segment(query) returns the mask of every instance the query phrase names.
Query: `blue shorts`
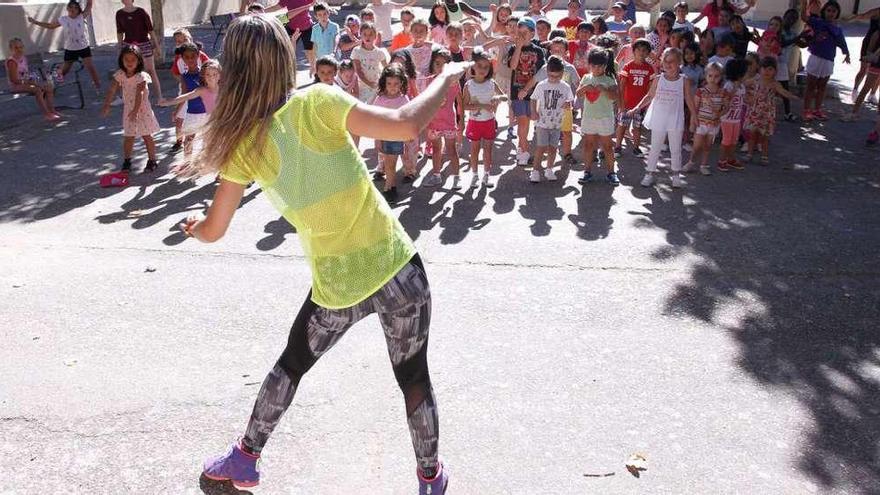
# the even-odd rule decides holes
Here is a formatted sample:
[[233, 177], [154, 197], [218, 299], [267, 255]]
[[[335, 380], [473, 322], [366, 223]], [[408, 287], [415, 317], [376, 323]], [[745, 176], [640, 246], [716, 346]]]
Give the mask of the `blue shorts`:
[[404, 148], [404, 143], [396, 141], [381, 141], [380, 152], [387, 155], [402, 155]]
[[530, 100], [512, 100], [512, 105], [513, 113], [515, 117], [527, 116], [527, 117], [531, 115]]

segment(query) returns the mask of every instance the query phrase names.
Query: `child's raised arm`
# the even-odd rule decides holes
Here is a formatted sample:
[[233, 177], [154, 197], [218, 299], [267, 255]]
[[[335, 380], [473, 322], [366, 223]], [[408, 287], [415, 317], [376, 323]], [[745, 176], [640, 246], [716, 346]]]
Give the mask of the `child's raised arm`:
[[482, 13], [465, 2], [459, 1], [459, 6], [464, 13], [469, 16], [473, 17], [482, 21], [483, 19]]
[[449, 84], [458, 84], [460, 77], [473, 63], [467, 62], [453, 62], [445, 65], [441, 74], [437, 76], [421, 94], [399, 109], [387, 109], [358, 103], [349, 112], [346, 125], [349, 132], [355, 135], [375, 139], [394, 141], [408, 141], [416, 138], [421, 131], [426, 127], [445, 100]]
[[174, 106], [185, 102], [195, 98], [201, 97], [204, 89], [203, 87], [199, 87], [194, 90], [190, 92], [180, 95], [172, 99], [168, 99], [164, 98], [159, 100], [158, 105], [163, 107]]
[[29, 15], [27, 18], [28, 22], [29, 22], [43, 28], [48, 29], [55, 29], [60, 27], [60, 23], [56, 19], [55, 21], [47, 22], [38, 21]]

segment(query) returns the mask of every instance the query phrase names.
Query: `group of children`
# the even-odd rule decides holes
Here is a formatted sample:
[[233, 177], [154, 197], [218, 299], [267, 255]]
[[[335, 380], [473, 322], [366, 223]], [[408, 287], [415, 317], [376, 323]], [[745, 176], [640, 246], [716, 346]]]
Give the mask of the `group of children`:
[[[605, 14], [586, 21], [580, 0], [569, 0], [567, 16], [554, 25], [545, 15], [554, 2], [529, 1], [526, 13], [518, 17], [509, 4], [492, 5], [488, 22], [463, 2], [441, 0], [432, 7], [428, 21], [417, 18], [406, 4], [390, 4], [400, 10], [400, 31], [390, 36], [377, 30], [372, 10], [384, 0], [373, 0], [373, 6], [346, 20], [345, 32], [316, 59], [315, 83], [338, 85], [364, 102], [397, 109], [411, 99], [450, 61], [471, 60], [476, 64], [458, 88], [450, 88], [447, 101], [417, 143], [378, 142], [379, 164], [375, 173], [389, 201], [396, 199], [397, 160], [403, 161], [403, 182], [413, 182], [419, 153], [431, 156], [432, 168], [421, 184], [427, 186], [443, 185], [442, 166], [446, 157], [452, 189], [461, 189], [459, 151], [470, 149], [471, 187], [493, 185], [490, 175], [497, 128], [495, 115], [501, 103], [509, 103], [508, 139], [517, 139], [516, 163], [532, 166], [529, 181], [556, 180], [557, 154], [563, 166], [574, 166], [573, 133], [580, 132], [585, 168], [580, 184], [594, 181], [593, 163], [603, 161], [605, 182], [619, 185], [615, 161], [626, 147], [635, 157], [645, 157], [641, 144], [643, 129], [651, 130], [643, 187], [654, 184], [662, 151], [670, 151], [673, 188], [684, 186], [684, 173], [742, 170], [745, 162], [770, 163], [770, 139], [776, 128], [778, 100], [782, 101], [784, 121], [828, 119], [823, 103], [837, 48], [849, 55], [838, 21], [841, 7], [833, 0], [817, 5], [813, 0], [770, 20], [766, 30], [748, 29], [741, 15], [754, 5], [754, 1], [736, 7], [727, 0], [711, 0], [691, 22], [686, 1], [659, 17], [651, 31], [627, 19], [628, 3], [616, 1]], [[800, 99], [789, 89], [801, 65], [799, 46], [808, 49], [803, 113], [799, 119], [791, 108], [791, 100]], [[880, 42], [868, 36], [862, 59], [871, 67]], [[877, 85], [876, 71], [866, 71], [863, 101]], [[323, 29], [332, 22], [320, 14], [329, 8], [320, 3], [313, 8]], [[710, 167], [709, 160], [714, 143], [720, 137], [718, 161]], [[483, 156], [483, 176], [477, 174], [480, 151]], [[691, 153], [685, 163], [683, 150]], [[696, 27], [705, 18], [707, 26]]]
[[[194, 138], [206, 122], [216, 103], [221, 72], [220, 62], [209, 58], [194, 41], [188, 30], [181, 29], [174, 32], [175, 52], [170, 71], [179, 85], [179, 95], [171, 100], [163, 98], [153, 57], [156, 46], [152, 22], [148, 13], [142, 8], [134, 5], [134, 0], [122, 0], [123, 7], [117, 11], [115, 20], [119, 42], [118, 69], [112, 77], [110, 89], [105, 95], [102, 115], [107, 116], [117, 91], [121, 91], [121, 100], [123, 107], [123, 160], [120, 172], [127, 173], [132, 169], [131, 158], [135, 138], [142, 137], [147, 151], [148, 159], [144, 171], [151, 172], [157, 169], [158, 161], [154, 137], [161, 129], [152, 108], [150, 86], [155, 86], [158, 106], [176, 106], [174, 117], [177, 139], [170, 151], [184, 150], [186, 161], [191, 156]], [[52, 22], [42, 22], [29, 17], [28, 22], [46, 29], [64, 28], [64, 61], [57, 74], [39, 74], [29, 69], [22, 40], [16, 37], [8, 42], [13, 55], [5, 62], [11, 92], [33, 94], [47, 121], [55, 121], [61, 118], [54, 106], [54, 82], [63, 79], [75, 62], [80, 61], [90, 74], [96, 91], [100, 94], [101, 82], [93, 63], [84, 20], [90, 13], [92, 1], [83, 8], [78, 0], [70, 0], [66, 7], [67, 14]]]
[[[403, 161], [403, 182], [414, 182], [418, 157], [430, 156], [432, 169], [422, 182], [426, 187], [443, 185], [443, 160], [448, 158], [452, 189], [461, 189], [459, 152], [469, 153], [473, 173], [469, 187], [490, 186], [499, 104], [508, 103], [508, 140], [517, 139], [516, 163], [531, 166], [530, 181], [556, 180], [557, 154], [563, 166], [574, 166], [573, 133], [580, 133], [586, 169], [579, 183], [593, 182], [593, 162], [603, 161], [605, 182], [619, 185], [615, 161], [625, 149], [641, 159], [643, 128], [652, 131], [643, 186], [653, 185], [661, 151], [670, 150], [673, 187], [683, 186], [682, 173], [739, 170], [745, 167], [736, 152], [746, 151], [745, 160], [769, 164], [769, 140], [776, 130], [777, 100], [782, 99], [784, 121], [798, 120], [791, 108], [790, 84], [801, 64], [799, 47], [808, 48], [802, 120], [827, 120], [823, 103], [837, 48], [850, 58], [838, 20], [841, 8], [835, 1], [801, 0], [801, 7], [772, 18], [763, 32], [747, 28], [741, 16], [754, 2], [736, 7], [727, 0], [711, 0], [691, 22], [686, 1], [660, 16], [651, 32], [629, 19], [633, 1], [612, 3], [607, 13], [586, 21], [580, 0], [569, 0], [566, 16], [554, 25], [545, 15], [555, 1], [529, 0], [525, 14], [516, 16], [510, 4], [491, 5], [489, 18], [462, 1], [438, 0], [427, 19], [418, 19], [407, 3], [374, 0], [357, 15], [349, 15], [342, 28], [330, 20], [332, 9], [322, 2], [289, 10], [283, 15], [289, 24], [307, 17], [311, 28], [286, 26], [289, 34], [311, 52], [313, 82], [338, 86], [365, 103], [398, 109], [419, 94], [448, 62], [470, 60], [475, 66], [450, 93], [426, 131], [415, 142], [376, 142], [379, 165], [374, 174], [390, 202], [397, 197], [397, 160]], [[180, 84], [180, 97], [163, 100], [152, 58], [152, 25], [147, 13], [127, 0], [117, 16], [121, 53], [106, 104], [121, 87], [124, 105], [124, 171], [130, 169], [132, 141], [141, 135], [148, 149], [147, 171], [157, 168], [152, 136], [160, 129], [150, 106], [148, 85], [156, 84], [160, 105], [174, 105], [177, 139], [172, 151], [183, 149], [189, 158], [194, 137], [215, 105], [221, 66], [201, 51], [184, 28], [173, 35], [177, 49], [171, 71]], [[855, 120], [863, 102], [876, 93], [880, 72], [880, 14], [871, 11], [856, 18], [871, 19], [871, 28], [862, 46], [860, 72], [853, 95], [853, 110], [843, 120]], [[79, 58], [94, 72], [81, 24], [89, 10], [70, 0], [67, 15], [52, 23], [30, 21], [47, 28], [64, 26], [67, 32], [64, 72]], [[56, 120], [51, 88], [29, 79], [20, 39], [9, 43], [14, 55], [6, 63], [12, 87], [34, 94], [47, 119]], [[720, 133], [718, 164], [711, 168], [708, 157]], [[268, 13], [274, 10], [254, 2], [244, 8], [249, 13]], [[391, 12], [399, 10], [400, 28], [391, 30]], [[868, 137], [869, 144], [880, 140], [876, 128]], [[482, 152], [483, 175], [476, 174]], [[682, 149], [691, 153], [684, 164]], [[695, 26], [706, 18], [705, 29]]]

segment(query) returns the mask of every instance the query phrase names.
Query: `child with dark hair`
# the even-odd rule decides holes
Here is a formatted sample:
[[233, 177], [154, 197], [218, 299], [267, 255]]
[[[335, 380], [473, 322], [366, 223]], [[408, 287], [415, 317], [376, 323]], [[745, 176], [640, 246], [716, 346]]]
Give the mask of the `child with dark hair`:
[[508, 56], [508, 65], [512, 69], [511, 90], [512, 106], [514, 115], [516, 119], [518, 143], [517, 163], [522, 166], [527, 165], [530, 160], [529, 143], [528, 139], [530, 123], [529, 119], [531, 114], [529, 99], [531, 95], [525, 89], [529, 81], [545, 63], [546, 52], [534, 41], [535, 29], [535, 22], [529, 18], [519, 20], [515, 44], [510, 50]]
[[493, 79], [493, 67], [491, 61], [483, 51], [478, 49], [473, 54], [473, 61], [472, 76], [465, 84], [462, 94], [462, 108], [469, 112], [465, 134], [468, 140], [472, 142], [470, 157], [470, 167], [473, 173], [471, 187], [475, 187], [478, 180], [478, 167], [479, 151], [483, 150], [483, 160], [484, 174], [481, 179], [484, 187], [493, 187], [490, 175], [492, 164], [492, 148], [497, 132], [497, 122], [495, 116], [498, 103], [508, 100], [501, 88]]
[[[566, 110], [571, 110], [574, 95], [569, 84], [563, 81], [565, 66], [563, 60], [559, 56], [551, 55], [546, 65], [547, 79], [537, 84], [531, 96], [531, 118], [536, 121], [535, 133], [536, 149], [536, 156], [530, 176], [530, 182], [535, 183], [540, 182], [543, 168], [543, 175], [546, 180], [553, 181], [557, 179], [552, 167], [555, 163], [557, 148], [561, 135], [561, 129], [563, 117]], [[547, 159], [546, 167], [541, 166], [546, 153]]]
[[388, 63], [388, 55], [386, 49], [375, 46], [377, 31], [372, 23], [364, 23], [361, 27], [361, 44], [353, 49], [351, 57], [360, 80], [359, 84], [360, 90], [360, 100], [364, 102], [371, 102], [377, 93], [378, 81], [383, 69]]
[[[387, 66], [383, 69], [377, 84], [378, 92], [371, 104], [386, 108], [397, 109], [407, 104], [411, 100], [406, 96], [408, 80], [404, 68], [399, 64], [394, 63]], [[385, 184], [382, 194], [389, 203], [395, 202], [398, 197], [396, 185], [396, 170], [398, 157], [404, 154], [404, 142], [380, 140], [376, 143], [380, 153], [381, 167], [384, 171]], [[414, 164], [404, 164], [407, 175], [415, 175]]]
[[61, 69], [62, 77], [67, 74], [75, 61], [80, 60], [91, 76], [96, 91], [100, 91], [101, 83], [96, 69], [93, 63], [85, 25], [85, 17], [89, 16], [94, 0], [89, 1], [84, 10], [77, 0], [71, 0], [67, 3], [66, 10], [67, 15], [61, 16], [54, 22], [41, 22], [28, 15], [27, 20], [31, 23], [46, 29], [52, 30], [59, 27], [63, 27], [64, 51], [63, 63]]
[[577, 69], [580, 78], [589, 73], [589, 68], [588, 55], [593, 46], [590, 40], [593, 37], [594, 31], [592, 24], [583, 21], [577, 28], [575, 40], [569, 42], [569, 62]]
[[316, 62], [316, 68], [314, 82], [315, 84], [322, 83], [334, 86], [339, 67], [339, 64], [331, 54], [330, 56], [321, 56]]
[[615, 156], [620, 157], [622, 153], [622, 148], [626, 133], [631, 129], [632, 135], [632, 154], [637, 157], [642, 157], [643, 153], [640, 146], [644, 115], [643, 109], [632, 113], [628, 112], [637, 106], [647, 94], [651, 86], [651, 80], [655, 72], [652, 66], [646, 60], [651, 51], [651, 44], [646, 39], [638, 39], [633, 44], [633, 60], [624, 65], [619, 74], [619, 82], [622, 88], [621, 104], [617, 115], [617, 142], [614, 150]]
[[[564, 37], [569, 41], [575, 41], [578, 26], [585, 21], [579, 14], [581, 7], [580, 0], [569, 0], [567, 4], [567, 16], [557, 22], [557, 27], [564, 29], [565, 33]], [[552, 35], [551, 39], [555, 37]]]
[[102, 110], [102, 117], [108, 117], [110, 108], [110, 104], [117, 90], [121, 88], [124, 102], [123, 113], [123, 162], [120, 171], [128, 173], [131, 169], [131, 158], [135, 137], [141, 136], [148, 153], [148, 160], [144, 171], [152, 173], [158, 166], [155, 142], [152, 135], [161, 130], [149, 102], [149, 91], [148, 86], [151, 82], [150, 76], [144, 69], [144, 60], [137, 46], [129, 45], [122, 48], [117, 61], [118, 70], [114, 75], [112, 84], [106, 96]]
[[776, 124], [776, 95], [792, 99], [798, 99], [798, 97], [784, 89], [776, 79], [777, 63], [776, 58], [767, 56], [760, 60], [760, 75], [752, 84], [750, 89], [752, 93], [745, 126], [750, 132], [747, 161], [751, 161], [756, 148], [760, 145], [762, 154], [760, 161], [761, 165], [767, 165], [769, 161], [769, 138], [773, 135]]
[[735, 150], [742, 130], [741, 125], [744, 113], [747, 88], [744, 80], [748, 70], [748, 63], [741, 59], [732, 59], [725, 67], [725, 82], [724, 86], [725, 96], [728, 102], [720, 123], [722, 136], [721, 151], [717, 167], [722, 173], [733, 169], [741, 170], [745, 167], [736, 159]]
[[535, 21], [536, 31], [536, 38], [538, 42], [541, 46], [546, 48], [546, 46], [549, 42], [550, 38], [550, 33], [552, 29], [552, 26], [548, 19], [541, 17], [543, 18], [539, 18]]
[[717, 63], [725, 68], [728, 62], [736, 58], [733, 54], [734, 41], [732, 37], [728, 36], [725, 36], [715, 42], [715, 55], [709, 58], [708, 63]]
[[[423, 184], [427, 186], [439, 186], [444, 182], [441, 174], [444, 150], [450, 161], [451, 174], [453, 178], [452, 189], [457, 190], [461, 189], [460, 173], [460, 165], [457, 141], [459, 134], [459, 129], [463, 123], [463, 112], [460, 85], [449, 85], [444, 103], [437, 111], [427, 127], [427, 138], [432, 147], [432, 174], [425, 178]], [[443, 47], [432, 52], [431, 65], [431, 74], [433, 78], [441, 73], [445, 65], [453, 61], [450, 52]]]
[[675, 20], [673, 26], [673, 30], [681, 29], [693, 33], [695, 29], [694, 24], [687, 20], [687, 16], [689, 12], [689, 7], [687, 1], [681, 1], [676, 3], [673, 9], [675, 16]]
[[449, 22], [447, 8], [443, 0], [437, 0], [432, 7], [428, 21], [430, 28], [430, 37], [433, 43], [441, 45], [445, 45], [445, 37], [446, 27]]
[[313, 9], [317, 23], [312, 26], [310, 37], [314, 47], [315, 58], [319, 58], [334, 54], [336, 50], [337, 38], [339, 34], [339, 25], [329, 19], [331, 13], [326, 3], [320, 2], [315, 5]]
[[592, 165], [597, 147], [603, 150], [606, 169], [606, 182], [611, 185], [619, 185], [619, 179], [614, 168], [613, 136], [615, 132], [615, 124], [614, 103], [620, 98], [616, 78], [614, 57], [610, 50], [594, 47], [589, 53], [588, 58], [590, 72], [582, 77], [576, 96], [584, 98], [581, 131], [583, 135], [585, 172], [578, 182], [583, 185], [593, 180]]
[[820, 16], [807, 15], [806, 0], [801, 0], [801, 9], [803, 21], [813, 30], [813, 35], [808, 47], [810, 55], [806, 65], [807, 83], [804, 93], [804, 105], [803, 116], [804, 120], [827, 120], [828, 118], [822, 107], [826, 94], [827, 84], [833, 72], [835, 56], [838, 46], [845, 55], [844, 63], [850, 64], [850, 55], [843, 32], [837, 23], [841, 10], [840, 5], [834, 0], [830, 0], [821, 8]]

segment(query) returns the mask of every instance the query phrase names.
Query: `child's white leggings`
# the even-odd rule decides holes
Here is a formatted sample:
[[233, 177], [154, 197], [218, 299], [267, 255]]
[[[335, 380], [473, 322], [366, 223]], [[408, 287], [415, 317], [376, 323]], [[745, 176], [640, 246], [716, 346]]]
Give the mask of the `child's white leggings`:
[[666, 132], [656, 131], [651, 131], [651, 142], [647, 162], [646, 170], [649, 172], [656, 172], [659, 158], [664, 142], [667, 137], [671, 154], [671, 169], [675, 172], [680, 172], [682, 165], [682, 142], [683, 130], [670, 130]]

